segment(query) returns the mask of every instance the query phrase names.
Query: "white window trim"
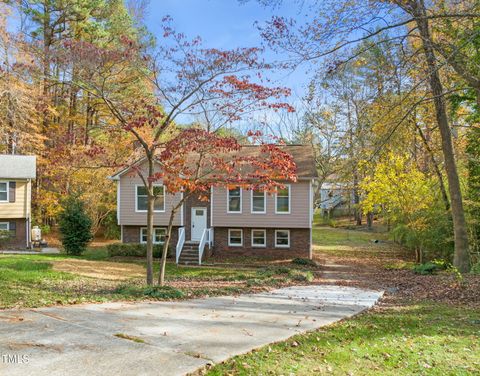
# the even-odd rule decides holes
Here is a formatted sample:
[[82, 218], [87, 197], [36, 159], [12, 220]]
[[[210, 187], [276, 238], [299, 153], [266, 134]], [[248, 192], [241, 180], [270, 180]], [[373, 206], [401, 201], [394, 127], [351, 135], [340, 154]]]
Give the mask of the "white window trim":
[[[290, 230], [285, 229], [281, 229], [279, 230], [275, 230], [275, 248], [290, 248], [290, 242], [291, 244], [290, 237]], [[282, 245], [277, 243], [277, 233], [281, 231], [281, 232], [285, 232], [285, 230], [288, 234], [288, 244], [286, 245]]]
[[[154, 227], [153, 230], [154, 231], [153, 236], [153, 244], [164, 244], [164, 242], [156, 242], [155, 239], [155, 230], [158, 229], [162, 229], [166, 231], [166, 228], [164, 227]], [[145, 244], [148, 242], [144, 241], [143, 242], [143, 238], [142, 234], [143, 230], [147, 231], [147, 227], [141, 227], [140, 230], [140, 242], [141, 244]]]
[[286, 212], [279, 212], [278, 210], [277, 201], [278, 195], [279, 194], [275, 193], [275, 214], [281, 214], [279, 215], [286, 214], [290, 214], [291, 212], [291, 204], [292, 198], [291, 189], [291, 185], [289, 184], [284, 184], [285, 188], [288, 188], [289, 195], [288, 206], [288, 211]]
[[266, 193], [267, 192], [263, 191], [264, 197], [264, 210], [262, 211], [254, 211], [253, 208], [253, 197], [254, 191], [252, 188], [251, 193], [251, 213], [254, 214], [266, 214]]
[[230, 197], [229, 192], [230, 194], [230, 189], [227, 188], [227, 213], [232, 214], [240, 214], [242, 213], [243, 199], [243, 190], [240, 186], [239, 188], [240, 194], [240, 210], [238, 211], [230, 211], [229, 203], [230, 201]]
[[[228, 246], [231, 247], [243, 247], [243, 229], [233, 228], [232, 229], [228, 229]], [[241, 235], [241, 243], [239, 244], [232, 244], [230, 241], [230, 237], [231, 231], [240, 231]]]
[[[266, 229], [252, 229], [251, 232], [251, 244], [252, 248], [266, 248]], [[254, 239], [253, 232], [256, 231], [263, 232], [264, 236], [264, 245], [254, 244]]]
[[0, 224], [6, 224], [7, 226], [6, 230], [3, 231], [10, 231], [10, 223], [8, 222], [0, 222]]
[[9, 203], [9, 199], [10, 199], [9, 195], [10, 187], [9, 181], [1, 180], [0, 179], [0, 183], [6, 183], [6, 200], [0, 200], [0, 203]]
[[[141, 213], [145, 213], [148, 211], [146, 210], [139, 210], [138, 207], [138, 199], [137, 195], [138, 187], [146, 187], [142, 184], [138, 184], [136, 185], [135, 186], [135, 190], [134, 194], [135, 202], [135, 212]], [[164, 209], [162, 210], [154, 210], [154, 213], [163, 213], [165, 212], [166, 204], [166, 195], [165, 188], [163, 184], [153, 184], [153, 187], [163, 187], [164, 193], [163, 191], [164, 199]]]

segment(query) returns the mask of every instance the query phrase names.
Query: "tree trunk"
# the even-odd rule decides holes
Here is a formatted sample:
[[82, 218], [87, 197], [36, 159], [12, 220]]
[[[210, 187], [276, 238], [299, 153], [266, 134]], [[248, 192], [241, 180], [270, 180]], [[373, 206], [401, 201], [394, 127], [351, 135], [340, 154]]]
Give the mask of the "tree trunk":
[[170, 242], [172, 229], [173, 227], [173, 222], [176, 212], [176, 208], [174, 208], [171, 212], [165, 238], [161, 260], [161, 261], [158, 284], [163, 287], [165, 283], [165, 274], [166, 262], [169, 244]]
[[358, 184], [358, 175], [355, 169], [353, 176], [353, 188], [354, 204], [355, 206], [354, 211], [355, 221], [357, 226], [361, 226], [362, 224], [362, 215], [360, 205], [360, 198]]
[[374, 214], [372, 212], [368, 212], [366, 216], [367, 222], [367, 224], [368, 230], [372, 230], [373, 226], [373, 220]]
[[441, 193], [444, 203], [446, 211], [450, 211], [450, 203], [442, 174], [437, 162], [436, 162], [434, 154], [428, 143], [428, 141], [420, 126], [419, 126], [415, 120], [415, 125], [421, 138], [426, 150], [430, 158], [436, 175], [438, 180]]
[[[147, 190], [148, 194], [147, 215], [147, 246], [146, 244], [147, 274], [146, 279], [147, 285], [153, 285], [154, 278], [153, 271], [153, 224], [154, 206], [155, 198], [153, 190], [153, 182], [149, 179], [147, 179], [148, 185]], [[148, 158], [149, 170], [148, 178], [153, 175], [153, 158]]]
[[429, 28], [429, 24], [425, 5], [423, 0], [414, 0], [410, 2], [420, 35], [428, 69], [430, 87], [434, 98], [434, 102], [436, 117], [442, 140], [442, 148], [445, 162], [445, 166], [449, 187], [453, 221], [455, 246], [454, 261], [454, 265], [461, 272], [468, 272], [470, 264], [469, 261], [468, 238], [460, 184], [454, 154], [452, 139], [447, 114], [442, 84], [440, 79]]

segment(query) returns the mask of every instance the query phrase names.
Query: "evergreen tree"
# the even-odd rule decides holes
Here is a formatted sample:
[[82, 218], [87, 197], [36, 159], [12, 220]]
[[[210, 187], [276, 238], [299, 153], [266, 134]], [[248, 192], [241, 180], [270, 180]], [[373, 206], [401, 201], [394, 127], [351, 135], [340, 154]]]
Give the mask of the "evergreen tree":
[[92, 225], [92, 221], [86, 213], [84, 206], [82, 201], [75, 197], [71, 197], [64, 202], [63, 211], [60, 216], [59, 226], [61, 235], [61, 240], [67, 254], [80, 255], [85, 251], [87, 245], [93, 238], [91, 229]]

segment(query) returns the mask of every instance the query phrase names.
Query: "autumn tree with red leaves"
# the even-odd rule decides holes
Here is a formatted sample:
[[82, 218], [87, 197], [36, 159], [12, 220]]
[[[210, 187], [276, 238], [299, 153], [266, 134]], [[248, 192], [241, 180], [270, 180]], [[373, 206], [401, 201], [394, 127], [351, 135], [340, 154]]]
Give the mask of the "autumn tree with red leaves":
[[[291, 93], [287, 88], [269, 86], [262, 74], [273, 67], [261, 60], [261, 50], [257, 48], [238, 48], [230, 50], [209, 49], [202, 46], [202, 41], [198, 38], [190, 40], [172, 28], [171, 19], [167, 17], [164, 21], [163, 37], [155, 53], [146, 53], [143, 47], [124, 37], [121, 49], [108, 50], [84, 43], [69, 42], [65, 47], [68, 55], [92, 73], [88, 80], [74, 83], [102, 101], [119, 123], [110, 131], [130, 134], [136, 142], [131, 162], [141, 160], [146, 164], [146, 170], [136, 169], [147, 191], [147, 284], [153, 284], [153, 215], [156, 196], [153, 187], [156, 180], [163, 178], [168, 192], [201, 192], [213, 184], [209, 179], [202, 180], [194, 174], [186, 173], [190, 168], [177, 156], [195, 153], [201, 157], [197, 164], [198, 173], [205, 173], [205, 163], [219, 170], [218, 184], [231, 184], [234, 179], [237, 185], [246, 184], [252, 177], [232, 168], [232, 164], [215, 158], [221, 151], [227, 153], [225, 158], [232, 158], [237, 167], [247, 162], [228, 154], [241, 148], [233, 139], [221, 137], [214, 133], [224, 126], [231, 126], [245, 120], [257, 110], [294, 111], [283, 99]], [[272, 189], [278, 168], [282, 178], [289, 179], [294, 177], [294, 166], [287, 162], [288, 172], [281, 161], [286, 155], [273, 145], [262, 144], [261, 148], [269, 155], [266, 161], [264, 156], [256, 162], [251, 157], [248, 164], [260, 167], [255, 171], [266, 189]], [[203, 130], [179, 132], [175, 123], [187, 119], [200, 125]], [[132, 87], [138, 88], [140, 82], [145, 89], [143, 92], [133, 92], [126, 102], [125, 93]], [[156, 173], [156, 163], [160, 169], [165, 168], [163, 175]], [[178, 181], [181, 170], [187, 176]], [[164, 266], [159, 280], [163, 283]], [[260, 166], [267, 169], [262, 173]]]
[[240, 187], [268, 192], [275, 192], [278, 187], [283, 187], [283, 181], [296, 181], [296, 166], [291, 155], [283, 150], [281, 145], [272, 143], [267, 137], [266, 141], [259, 132], [248, 132], [248, 136], [256, 148], [255, 153], [245, 153], [242, 149], [249, 146], [242, 146], [235, 138], [222, 136], [210, 131], [201, 129], [186, 129], [164, 145], [164, 149], [159, 154], [156, 160], [162, 171], [153, 175], [154, 180], [162, 180], [167, 192], [172, 193], [182, 192], [181, 198], [171, 210], [169, 222], [164, 242], [158, 284], [164, 286], [166, 258], [172, 231], [174, 218], [177, 212], [192, 195], [197, 196], [201, 199], [208, 200], [212, 187]]

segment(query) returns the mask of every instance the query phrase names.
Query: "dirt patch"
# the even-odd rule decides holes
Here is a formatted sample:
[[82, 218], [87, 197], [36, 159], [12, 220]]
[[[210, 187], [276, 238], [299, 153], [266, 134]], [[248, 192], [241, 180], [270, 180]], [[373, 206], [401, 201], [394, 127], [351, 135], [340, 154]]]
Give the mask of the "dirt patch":
[[417, 302], [427, 300], [454, 305], [461, 305], [474, 308], [480, 307], [480, 276], [466, 274], [460, 279], [456, 274], [444, 272], [433, 275], [417, 275], [410, 269], [398, 269], [387, 267], [405, 261], [412, 261], [410, 253], [405, 249], [402, 255], [402, 248], [397, 246], [390, 249], [386, 248], [380, 252], [373, 253], [374, 245], [361, 247], [352, 247], [355, 251], [348, 254], [344, 254], [345, 246], [339, 246], [335, 247], [340, 255], [335, 255], [332, 251], [325, 252], [324, 248], [316, 246], [314, 250], [314, 258], [321, 266], [321, 272], [314, 282], [322, 284], [334, 284], [355, 287], [386, 290], [383, 301], [394, 302], [400, 305], [402, 301]]
[[140, 265], [128, 263], [124, 263], [101, 261], [94, 261], [71, 259], [66, 259], [64, 260], [52, 261], [53, 266], [53, 270], [57, 271], [66, 272], [88, 277], [107, 280], [114, 280], [118, 281], [144, 277], [145, 273], [144, 267]]
[[61, 353], [64, 349], [63, 346], [59, 345], [54, 345], [46, 344], [31, 342], [9, 342], [7, 345], [9, 349], [14, 351], [25, 350], [30, 350], [33, 348], [39, 348], [47, 350], [50, 350]]

